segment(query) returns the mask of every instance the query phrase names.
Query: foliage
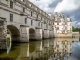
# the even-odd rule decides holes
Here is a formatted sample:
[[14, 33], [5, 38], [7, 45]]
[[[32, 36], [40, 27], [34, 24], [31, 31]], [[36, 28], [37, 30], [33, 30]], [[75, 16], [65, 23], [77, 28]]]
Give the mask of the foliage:
[[10, 38], [7, 38], [7, 46], [10, 46]]
[[80, 32], [80, 28], [78, 28], [72, 27], [73, 32]]
[[20, 46], [15, 46], [17, 47], [13, 47], [8, 54], [6, 52], [3, 52], [5, 50], [1, 50], [3, 51], [0, 50], [1, 53], [2, 51], [3, 53], [2, 54], [0, 53], [0, 60], [16, 60], [14, 59], [18, 58], [18, 57], [20, 53]]

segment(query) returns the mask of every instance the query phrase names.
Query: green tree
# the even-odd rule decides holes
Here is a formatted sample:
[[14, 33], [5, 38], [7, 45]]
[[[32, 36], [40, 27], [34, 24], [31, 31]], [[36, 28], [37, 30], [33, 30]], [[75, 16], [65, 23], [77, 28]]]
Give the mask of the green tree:
[[72, 31], [75, 32], [80, 32], [80, 28], [76, 28], [72, 26]]

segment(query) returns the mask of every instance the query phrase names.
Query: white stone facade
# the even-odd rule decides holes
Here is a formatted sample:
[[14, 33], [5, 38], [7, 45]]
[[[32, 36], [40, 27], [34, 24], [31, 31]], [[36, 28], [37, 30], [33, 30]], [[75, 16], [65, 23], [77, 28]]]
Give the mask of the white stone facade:
[[[59, 35], [63, 34], [61, 35], [72, 34], [72, 22], [70, 18], [64, 17], [64, 16], [61, 12], [60, 14], [56, 13], [54, 17], [54, 31], [55, 37], [60, 37], [57, 35], [61, 34]], [[71, 36], [72, 36], [73, 35], [71, 35]]]
[[[36, 6], [34, 4], [27, 0], [0, 0], [0, 16], [1, 18], [5, 18], [5, 19], [7, 22], [7, 28], [11, 31], [11, 35], [14, 39], [12, 40], [19, 40], [19, 38], [21, 42], [29, 42], [29, 36], [30, 38], [29, 29], [31, 29], [36, 32], [34, 33], [35, 37], [33, 38], [39, 39], [53, 37], [53, 19], [50, 15], [49, 13], [49, 15]], [[17, 36], [18, 39], [16, 39]]]
[[[52, 38], [53, 36], [57, 37], [58, 36], [65, 36], [66, 38], [66, 34], [68, 36], [72, 36], [72, 22], [70, 18], [63, 17], [65, 16], [62, 14], [57, 14], [56, 12], [55, 16], [52, 16], [49, 12], [49, 14], [46, 13], [42, 10], [36, 6], [28, 0], [0, 0], [0, 18], [3, 18], [7, 21], [7, 26], [8, 30], [10, 30], [12, 38], [14, 39], [12, 40], [17, 40], [15, 41], [20, 40], [22, 42], [29, 42], [29, 39], [37, 39], [48, 38]], [[29, 32], [32, 31], [34, 32]], [[1, 20], [3, 19], [0, 19]]]

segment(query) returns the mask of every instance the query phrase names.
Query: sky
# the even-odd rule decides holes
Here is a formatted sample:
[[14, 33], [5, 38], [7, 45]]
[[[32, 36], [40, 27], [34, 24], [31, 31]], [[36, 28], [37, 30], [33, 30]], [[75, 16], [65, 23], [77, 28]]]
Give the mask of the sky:
[[59, 12], [59, 13], [63, 12], [65, 16], [70, 15], [68, 16], [72, 19], [72, 23], [74, 27], [80, 28], [80, 0], [28, 0], [30, 1], [41, 9], [47, 13], [51, 12], [53, 15], [55, 12]]

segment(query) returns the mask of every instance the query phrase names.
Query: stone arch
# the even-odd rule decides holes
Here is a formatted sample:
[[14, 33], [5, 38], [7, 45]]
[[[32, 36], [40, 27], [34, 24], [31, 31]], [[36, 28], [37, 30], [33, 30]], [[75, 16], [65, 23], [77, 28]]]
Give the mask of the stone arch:
[[32, 28], [30, 28], [29, 31], [29, 38], [30, 40], [34, 40], [35, 38], [35, 30]]
[[11, 39], [12, 41], [19, 42], [20, 38], [20, 32], [17, 27], [16, 27], [12, 25], [7, 25], [7, 29], [10, 31]]

